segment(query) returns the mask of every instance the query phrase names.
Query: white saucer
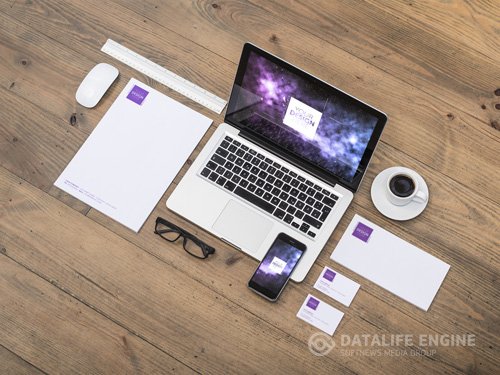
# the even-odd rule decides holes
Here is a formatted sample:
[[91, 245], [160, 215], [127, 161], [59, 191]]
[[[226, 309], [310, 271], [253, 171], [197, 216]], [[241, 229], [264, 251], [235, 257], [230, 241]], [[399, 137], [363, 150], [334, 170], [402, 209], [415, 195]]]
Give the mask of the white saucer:
[[[413, 171], [404, 167], [391, 167], [378, 174], [374, 180], [371, 187], [371, 195], [373, 203], [380, 213], [389, 218], [395, 220], [403, 221], [415, 218], [417, 216], [425, 209], [429, 201], [428, 197], [427, 202], [423, 203], [412, 201], [406, 205], [402, 206], [393, 205], [388, 199], [387, 194], [387, 179], [391, 174], [399, 171], [404, 172]], [[418, 173], [418, 184], [427, 195], [429, 198], [429, 191], [425, 181]]]

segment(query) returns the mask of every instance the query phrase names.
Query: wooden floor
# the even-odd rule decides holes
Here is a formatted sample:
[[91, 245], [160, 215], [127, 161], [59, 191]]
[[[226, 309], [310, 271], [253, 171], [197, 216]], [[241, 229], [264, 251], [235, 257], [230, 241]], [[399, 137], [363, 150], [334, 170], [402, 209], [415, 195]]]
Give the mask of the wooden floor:
[[[110, 0], [62, 1], [0, 0], [0, 374], [35, 373], [273, 373], [385, 374], [500, 373], [499, 275], [500, 149], [500, 5], [499, 1], [291, 0], [210, 1]], [[227, 99], [243, 43], [249, 40], [388, 113], [389, 121], [364, 182], [346, 214], [303, 284], [289, 284], [278, 303], [270, 304], [247, 290], [246, 283], [258, 263], [166, 210], [165, 201], [186, 170], [188, 162], [162, 198], [142, 230], [137, 235], [54, 187], [53, 183], [131, 77], [135, 77], [212, 118], [214, 123], [202, 142], [206, 142], [224, 116], [217, 115], [105, 55], [99, 50], [109, 37]], [[328, 259], [348, 223], [356, 212], [450, 264], [452, 268], [428, 312], [423, 312]], [[361, 289], [349, 309], [317, 292], [313, 292], [346, 313], [334, 336], [337, 346], [326, 356], [315, 356], [308, 350], [308, 340], [317, 330], [294, 317], [325, 264], [361, 283]], [[430, 205], [419, 218], [401, 224], [382, 217], [371, 203], [369, 192], [374, 176], [385, 168], [401, 164], [419, 171], [431, 187]], [[339, 337], [358, 335], [475, 335], [475, 346], [394, 348], [420, 350], [424, 355], [389, 353], [370, 355], [371, 346], [341, 347]], [[153, 221], [160, 214], [197, 234], [218, 250], [209, 261], [198, 261], [185, 254], [179, 244], [168, 246], [153, 234]], [[86, 109], [77, 104], [73, 96], [82, 78], [97, 62], [109, 62], [120, 68], [120, 78], [96, 109]]]

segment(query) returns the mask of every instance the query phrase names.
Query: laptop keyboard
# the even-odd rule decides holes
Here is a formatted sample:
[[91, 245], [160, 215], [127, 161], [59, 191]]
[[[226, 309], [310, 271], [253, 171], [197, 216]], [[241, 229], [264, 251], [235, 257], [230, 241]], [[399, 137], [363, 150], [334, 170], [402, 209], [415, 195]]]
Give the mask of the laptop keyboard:
[[312, 182], [305, 177], [290, 170], [248, 146], [226, 135], [220, 144], [201, 170], [200, 175], [227, 190], [256, 206], [299, 231], [313, 238], [324, 223], [339, 198], [333, 193]]

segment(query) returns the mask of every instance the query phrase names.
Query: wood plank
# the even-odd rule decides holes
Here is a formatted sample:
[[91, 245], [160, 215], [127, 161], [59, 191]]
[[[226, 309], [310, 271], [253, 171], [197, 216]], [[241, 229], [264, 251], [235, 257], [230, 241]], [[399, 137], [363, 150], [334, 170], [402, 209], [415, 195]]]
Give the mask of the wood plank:
[[18, 375], [31, 374], [35, 374], [39, 375], [44, 374], [43, 372], [17, 355], [6, 348], [0, 344], [0, 373], [2, 374], [9, 375], [14, 374]]
[[[333, 44], [413, 86], [426, 92], [437, 99], [446, 98], [446, 102], [489, 124], [499, 116], [493, 106], [497, 99], [493, 93], [500, 85], [500, 75], [498, 45], [485, 55], [459, 42], [468, 31], [462, 22], [459, 29], [446, 28], [455, 32], [451, 35], [444, 34], [427, 23], [412, 20], [413, 7], [398, 3], [397, 10], [390, 12], [384, 2], [364, 1], [360, 3], [346, 0], [333, 2], [326, 0], [302, 1], [275, 1], [249, 0], [275, 15], [328, 42]], [[469, 21], [483, 18], [480, 13], [471, 12], [469, 4], [453, 5], [448, 3], [440, 13], [433, 12], [435, 7], [426, 8], [426, 13], [438, 17], [442, 25], [451, 17], [447, 14], [460, 12], [461, 8], [465, 8], [461, 13], [468, 12], [465, 16]], [[497, 3], [496, 9], [492, 9], [494, 19], [500, 17], [500, 8]], [[483, 32], [482, 24], [475, 24], [476, 31]], [[479, 4], [471, 8], [482, 8]]]
[[467, 2], [462, 0], [444, 1], [425, 0], [416, 2], [410, 1], [403, 2], [396, 0], [388, 0], [381, 2], [365, 0], [371, 4], [381, 8], [395, 17], [404, 18], [405, 22], [411, 22], [415, 25], [451, 39], [456, 46], [466, 46], [470, 49], [477, 51], [495, 61], [500, 61], [500, 42], [497, 28], [500, 17], [500, 3], [493, 1], [481, 1]]
[[[99, 314], [84, 304], [73, 298], [12, 260], [3, 253], [0, 257], [0, 287], [2, 296], [0, 314], [1, 320], [0, 341], [2, 345], [17, 353], [46, 373], [153, 373], [170, 372], [193, 373], [193, 371], [170, 356]], [[15, 361], [10, 360], [7, 366], [15, 366]], [[30, 368], [28, 373], [36, 373], [36, 369]]]
[[[217, 373], [254, 372], [289, 373], [300, 366], [305, 372], [350, 372], [347, 368], [327, 357], [316, 358], [307, 349], [307, 336], [298, 339], [266, 322], [203, 285], [194, 281], [183, 272], [161, 261], [40, 191], [24, 183], [4, 169], [0, 167], [0, 213], [2, 217], [0, 235], [5, 255], [35, 272], [82, 303], [92, 308], [197, 371]], [[293, 300], [288, 308], [279, 310], [285, 319], [292, 319], [302, 301]], [[366, 364], [359, 363], [365, 373], [370, 371]], [[8, 348], [16, 343], [14, 339], [7, 344]], [[428, 366], [433, 365], [431, 361], [425, 360]], [[312, 329], [308, 327], [304, 331], [311, 333]], [[28, 336], [30, 330], [22, 329]]]

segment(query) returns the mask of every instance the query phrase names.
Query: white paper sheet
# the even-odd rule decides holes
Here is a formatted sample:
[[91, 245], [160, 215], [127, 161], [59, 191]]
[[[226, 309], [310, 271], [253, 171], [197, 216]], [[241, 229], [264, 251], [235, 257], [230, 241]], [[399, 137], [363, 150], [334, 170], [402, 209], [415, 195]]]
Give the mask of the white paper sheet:
[[137, 233], [155, 206], [213, 121], [137, 80], [131, 79], [69, 164], [56, 181], [56, 186], [136, 232]]
[[450, 267], [449, 265], [358, 215], [356, 214], [330, 257], [337, 262], [409, 302], [426, 311], [427, 311], [442, 283]]

